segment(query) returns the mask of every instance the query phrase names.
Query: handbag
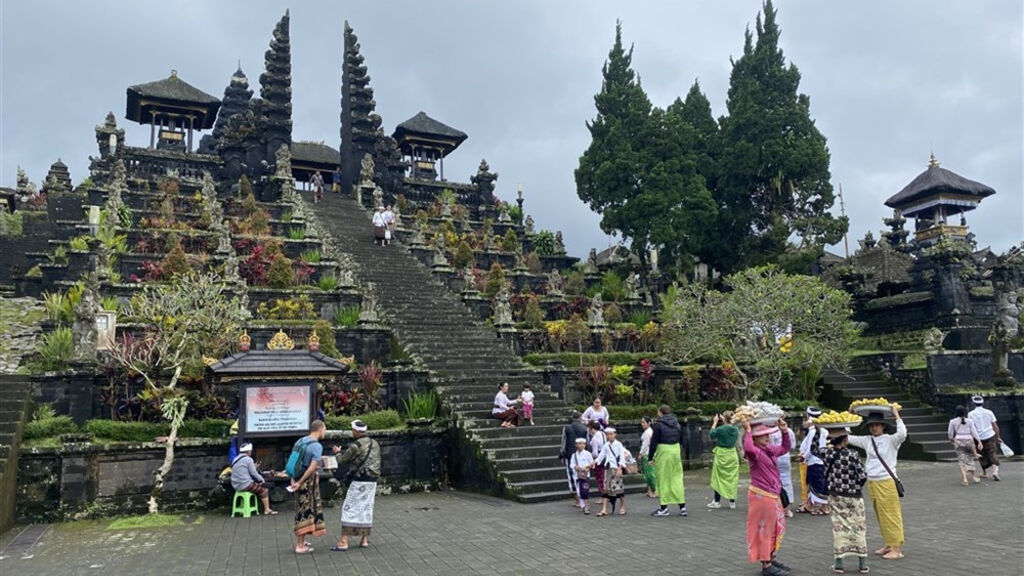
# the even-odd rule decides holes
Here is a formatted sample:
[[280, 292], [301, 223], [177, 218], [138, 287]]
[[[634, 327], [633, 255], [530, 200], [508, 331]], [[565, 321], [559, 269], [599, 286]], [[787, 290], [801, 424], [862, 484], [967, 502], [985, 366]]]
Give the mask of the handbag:
[[894, 473], [888, 465], [880, 455], [874, 438], [871, 438], [871, 442], [876, 456], [892, 479], [894, 480], [898, 495], [900, 498], [904, 498], [905, 492], [904, 487], [901, 481]]
[[1014, 455], [1014, 451], [1004, 442], [1000, 440], [999, 446], [1002, 456], [1006, 457], [1010, 457]]

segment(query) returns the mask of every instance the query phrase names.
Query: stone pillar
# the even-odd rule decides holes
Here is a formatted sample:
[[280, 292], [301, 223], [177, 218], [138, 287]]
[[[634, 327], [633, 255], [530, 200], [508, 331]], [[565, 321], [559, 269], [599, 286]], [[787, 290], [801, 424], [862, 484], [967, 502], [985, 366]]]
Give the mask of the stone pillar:
[[701, 415], [699, 410], [691, 407], [686, 409], [685, 424], [685, 447], [684, 460], [688, 462], [698, 461], [702, 458], [703, 452], [703, 439]]

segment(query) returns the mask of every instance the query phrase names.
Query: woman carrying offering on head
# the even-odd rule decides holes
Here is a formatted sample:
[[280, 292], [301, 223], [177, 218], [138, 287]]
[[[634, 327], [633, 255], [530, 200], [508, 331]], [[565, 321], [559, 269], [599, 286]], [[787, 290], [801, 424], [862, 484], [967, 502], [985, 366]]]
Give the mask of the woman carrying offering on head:
[[[791, 447], [789, 435], [784, 433], [788, 428], [785, 420], [780, 419], [777, 427], [758, 424], [751, 428], [749, 422], [742, 423], [746, 433], [743, 439], [744, 452], [750, 467], [750, 486], [748, 490], [747, 539], [749, 562], [761, 564], [763, 576], [786, 576], [790, 573], [789, 567], [777, 560], [777, 554], [782, 542], [786, 520], [780, 500], [781, 484], [776, 460], [780, 456], [788, 453]], [[778, 429], [783, 431], [782, 442], [778, 447], [770, 445], [768, 436]]]
[[898, 408], [894, 406], [892, 411], [896, 421], [895, 427], [885, 421], [884, 415], [880, 412], [870, 412], [865, 419], [869, 432], [867, 436], [849, 435], [849, 444], [865, 451], [866, 461], [867, 485], [885, 545], [874, 553], [885, 559], [896, 559], [903, 558], [902, 547], [904, 543], [904, 533], [901, 506], [896, 482], [898, 477], [895, 473], [899, 448], [907, 437], [907, 428], [900, 417]]

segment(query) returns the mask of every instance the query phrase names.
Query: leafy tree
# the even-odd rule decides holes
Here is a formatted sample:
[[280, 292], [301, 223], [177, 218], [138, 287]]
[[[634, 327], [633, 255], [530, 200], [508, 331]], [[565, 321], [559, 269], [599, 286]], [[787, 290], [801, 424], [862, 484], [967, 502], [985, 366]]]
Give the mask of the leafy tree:
[[786, 274], [774, 266], [750, 269], [725, 277], [728, 292], [715, 291], [698, 284], [671, 290], [663, 299], [662, 352], [669, 361], [684, 364], [699, 361], [728, 361], [734, 365], [742, 378], [747, 397], [758, 398], [766, 395], [814, 397], [814, 383], [824, 367], [842, 369], [858, 335], [858, 329], [851, 319], [850, 294], [829, 287], [816, 277]]
[[519, 245], [519, 241], [517, 236], [513, 230], [510, 227], [503, 236], [501, 242], [501, 250], [507, 252], [516, 252]]
[[704, 243], [704, 230], [714, 226], [715, 204], [697, 167], [697, 157], [692, 153], [699, 133], [675, 111], [653, 108], [631, 66], [632, 48], [627, 52], [622, 45], [621, 24], [617, 24], [615, 41], [603, 69], [602, 90], [594, 97], [598, 115], [587, 125], [593, 140], [581, 158], [575, 174], [578, 195], [596, 212], [602, 215], [601, 226], [605, 232], [621, 234], [631, 242], [631, 251], [645, 263], [649, 247], [656, 247], [666, 255], [665, 261], [699, 251]]
[[126, 317], [147, 327], [140, 337], [124, 336], [116, 340], [109, 354], [112, 360], [143, 380], [147, 393], [159, 399], [162, 416], [170, 423], [170, 432], [165, 445], [164, 461], [154, 474], [154, 487], [148, 503], [150, 513], [157, 513], [164, 480], [174, 463], [174, 448], [178, 432], [188, 408], [188, 397], [176, 387], [182, 375], [202, 374], [204, 356], [219, 357], [236, 341], [248, 316], [248, 311], [237, 297], [229, 294], [226, 284], [218, 275], [193, 273], [174, 277], [169, 284], [145, 285], [143, 293], [133, 298], [123, 311]]
[[453, 264], [456, 269], [462, 269], [468, 267], [472, 267], [475, 261], [475, 256], [472, 248], [466, 240], [462, 238], [459, 242], [456, 247], [453, 259]]
[[728, 115], [721, 118], [721, 149], [718, 155], [719, 173], [716, 192], [719, 208], [718, 241], [714, 263], [720, 270], [731, 271], [754, 265], [778, 261], [786, 253], [791, 236], [797, 239], [796, 250], [819, 254], [825, 245], [839, 241], [849, 223], [828, 213], [835, 200], [830, 182], [829, 155], [825, 139], [811, 119], [808, 95], [798, 93], [800, 73], [793, 63], [788, 64], [778, 44], [780, 32], [771, 0], [767, 0], [755, 23], [756, 39], [747, 29], [742, 56], [733, 63], [727, 102]]
[[494, 262], [489, 270], [485, 285], [484, 294], [486, 297], [491, 298], [495, 296], [505, 284], [505, 276], [504, 271], [500, 264], [496, 262]]

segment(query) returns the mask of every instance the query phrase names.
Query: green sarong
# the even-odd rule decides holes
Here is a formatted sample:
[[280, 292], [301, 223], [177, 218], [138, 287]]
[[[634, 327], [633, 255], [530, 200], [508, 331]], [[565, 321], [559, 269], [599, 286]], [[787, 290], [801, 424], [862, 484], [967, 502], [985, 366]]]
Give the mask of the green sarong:
[[714, 456], [710, 483], [712, 488], [724, 498], [730, 500], [735, 500], [737, 496], [739, 461], [737, 450], [733, 447], [714, 447], [713, 452]]
[[646, 486], [652, 491], [656, 490], [654, 465], [651, 465], [646, 455], [641, 455], [640, 464]]
[[685, 495], [680, 444], [658, 444], [654, 458], [655, 466], [655, 479], [660, 502], [661, 505], [677, 504], [685, 504]]

